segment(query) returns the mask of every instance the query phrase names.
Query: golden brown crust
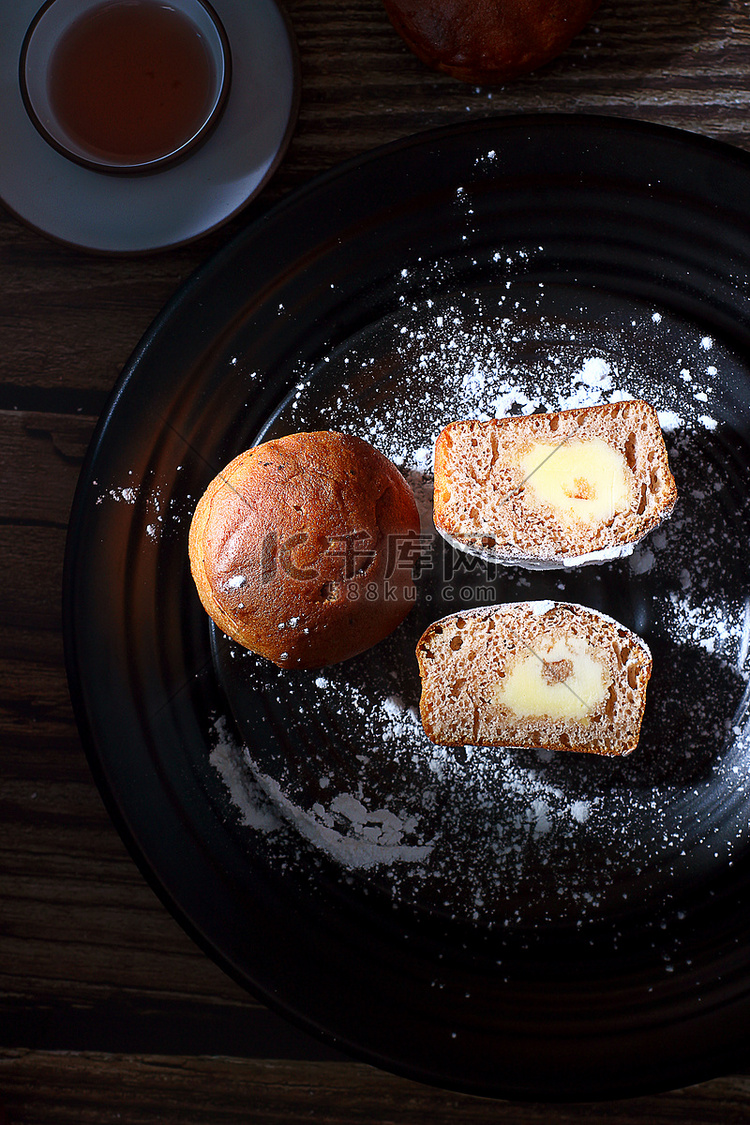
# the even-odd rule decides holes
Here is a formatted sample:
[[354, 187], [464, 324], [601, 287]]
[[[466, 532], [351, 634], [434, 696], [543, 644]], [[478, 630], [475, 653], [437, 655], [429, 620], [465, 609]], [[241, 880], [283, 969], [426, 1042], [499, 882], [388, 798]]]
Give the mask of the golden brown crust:
[[380, 641], [402, 621], [415, 601], [412, 573], [420, 522], [413, 494], [395, 466], [381, 453], [359, 438], [327, 431], [291, 435], [262, 444], [238, 456], [211, 482], [194, 512], [189, 541], [191, 568], [198, 592], [206, 611], [229, 637], [284, 668], [314, 668], [342, 661]]
[[599, 6], [601, 0], [384, 0], [386, 11], [394, 27], [414, 53], [425, 63], [458, 79], [475, 84], [490, 84], [507, 81], [542, 66], [564, 51]]

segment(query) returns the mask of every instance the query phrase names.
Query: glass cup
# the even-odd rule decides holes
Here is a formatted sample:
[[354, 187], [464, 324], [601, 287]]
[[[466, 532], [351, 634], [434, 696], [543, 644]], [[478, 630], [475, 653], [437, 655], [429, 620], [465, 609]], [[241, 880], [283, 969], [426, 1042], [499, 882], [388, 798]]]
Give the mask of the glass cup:
[[70, 160], [99, 172], [133, 174], [160, 170], [185, 158], [207, 139], [219, 120], [228, 96], [231, 73], [231, 57], [228, 39], [219, 18], [205, 0], [48, 0], [36, 15], [25, 36], [20, 57], [19, 74], [21, 94], [30, 119], [47, 142]]

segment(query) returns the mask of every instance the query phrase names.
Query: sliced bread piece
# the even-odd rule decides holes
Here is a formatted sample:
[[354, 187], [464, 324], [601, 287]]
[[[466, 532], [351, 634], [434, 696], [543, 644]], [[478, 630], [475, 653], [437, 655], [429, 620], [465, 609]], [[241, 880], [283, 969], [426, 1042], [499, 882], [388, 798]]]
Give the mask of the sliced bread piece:
[[449, 423], [436, 442], [434, 520], [438, 531], [456, 548], [505, 564], [543, 570], [600, 562], [630, 554], [637, 542], [672, 512], [677, 494], [657, 416], [652, 406], [641, 400], [630, 401], [529, 416]]
[[422, 686], [420, 709], [425, 733], [435, 744], [549, 748], [616, 756], [630, 754], [638, 743], [652, 661], [649, 649], [641, 639], [613, 619], [589, 608], [565, 602], [537, 601], [496, 605], [452, 614], [430, 625], [416, 645]]

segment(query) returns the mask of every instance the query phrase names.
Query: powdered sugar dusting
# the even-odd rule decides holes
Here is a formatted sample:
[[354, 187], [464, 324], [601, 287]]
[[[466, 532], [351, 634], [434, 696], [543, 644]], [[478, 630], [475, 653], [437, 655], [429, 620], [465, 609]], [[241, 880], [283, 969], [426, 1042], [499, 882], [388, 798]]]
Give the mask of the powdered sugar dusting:
[[[130, 505], [137, 508], [141, 517], [138, 527], [138, 533], [157, 545], [162, 535], [171, 533], [180, 534], [185, 518], [191, 515], [195, 500], [191, 495], [181, 496], [169, 495], [176, 482], [160, 485], [151, 479], [144, 481], [136, 481], [131, 470], [128, 474], [128, 483], [112, 488], [102, 488], [95, 496], [95, 504], [100, 505], [107, 502]], [[178, 465], [178, 472], [183, 467]]]
[[[467, 294], [443, 279], [441, 263], [409, 262], [395, 274], [398, 308], [382, 321], [295, 371], [294, 388], [265, 436], [323, 427], [353, 433], [373, 443], [395, 462], [415, 492], [426, 548], [417, 605], [400, 629], [373, 650], [334, 668], [295, 674], [281, 672], [224, 640], [219, 644], [219, 672], [231, 702], [252, 700], [255, 726], [250, 732], [221, 715], [211, 725], [211, 762], [226, 797], [225, 816], [248, 848], [261, 847], [282, 869], [295, 871], [304, 856], [332, 866], [341, 878], [402, 905], [485, 930], [618, 917], [635, 891], [664, 899], [700, 866], [707, 874], [731, 861], [747, 846], [750, 827], [741, 807], [717, 829], [712, 810], [745, 784], [749, 751], [750, 599], [747, 571], [747, 451], [733, 431], [732, 385], [742, 364], [714, 332], [678, 321], [667, 311], [530, 279], [543, 247], [497, 247], [488, 256], [493, 271], [484, 290]], [[544, 574], [497, 566], [458, 553], [435, 534], [432, 521], [433, 449], [438, 432], [450, 421], [593, 405], [642, 396], [657, 409], [680, 493], [674, 515], [625, 557]], [[581, 602], [613, 616], [647, 639], [655, 657], [641, 744], [629, 759], [613, 760], [539, 751], [436, 747], [426, 738], [419, 717], [419, 681], [413, 648], [424, 627], [444, 614], [505, 601]], [[168, 481], [127, 476], [100, 489], [96, 503], [131, 505], [134, 531], [150, 551], [171, 533], [182, 535], [197, 500]], [[265, 376], [232, 349], [231, 379], [246, 383], [248, 399]], [[458, 193], [454, 205], [470, 211], [469, 192]], [[431, 297], [421, 298], [420, 283], [426, 277]]]
[[[665, 896], [700, 852], [706, 864], [726, 862], [749, 835], [742, 817], [719, 841], [695, 810], [738, 766], [748, 748], [747, 690], [750, 618], [741, 545], [747, 543], [747, 500], [732, 483], [738, 478], [716, 441], [721, 435], [722, 382], [737, 362], [712, 334], [688, 332], [665, 311], [645, 308], [609, 316], [547, 286], [529, 286], [513, 276], [528, 269], [541, 248], [496, 253], [496, 266], [512, 279], [483, 296], [457, 294], [440, 301], [413, 298], [413, 268], [403, 268], [396, 281], [403, 289], [400, 313], [320, 359], [315, 372], [301, 371], [294, 390], [269, 434], [326, 427], [354, 433], [373, 443], [396, 463], [415, 491], [428, 548], [417, 607], [399, 630], [370, 653], [332, 669], [291, 677], [235, 649], [226, 666], [240, 669], [240, 691], [257, 691], [275, 729], [285, 726], [291, 762], [248, 749], [225, 726], [215, 732], [213, 757], [246, 829], [274, 840], [284, 857], [303, 845], [396, 900], [486, 928], [566, 918], [579, 921], [621, 909], [632, 883], [659, 885]], [[446, 422], [593, 405], [642, 396], [658, 410], [680, 496], [674, 516], [626, 557], [593, 567], [538, 574], [461, 558], [435, 534], [431, 519], [433, 442]], [[414, 643], [427, 624], [446, 613], [505, 600], [580, 601], [615, 616], [651, 642], [655, 665], [641, 744], [629, 760], [605, 760], [550, 752], [436, 747], [421, 729]], [[421, 273], [441, 267], [420, 262]]]

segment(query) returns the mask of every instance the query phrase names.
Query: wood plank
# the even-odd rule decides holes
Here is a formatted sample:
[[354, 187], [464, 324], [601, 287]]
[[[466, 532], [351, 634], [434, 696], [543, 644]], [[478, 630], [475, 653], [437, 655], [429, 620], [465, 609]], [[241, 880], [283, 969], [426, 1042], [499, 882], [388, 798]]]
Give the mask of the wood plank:
[[4, 451], [0, 463], [0, 520], [3, 524], [12, 523], [21, 525], [43, 523], [65, 529], [80, 468], [95, 425], [95, 418], [83, 415], [5, 410], [0, 410], [0, 447]]
[[321, 1125], [352, 1125], [377, 1122], [381, 1125], [549, 1125], [674, 1125], [730, 1125], [750, 1119], [750, 1078], [721, 1079], [693, 1088], [656, 1096], [617, 1101], [555, 1106], [497, 1101], [437, 1090], [356, 1063], [260, 1061], [221, 1057], [114, 1056], [103, 1054], [53, 1054], [25, 1051], [0, 1051], [0, 1090], [12, 1125], [214, 1125], [233, 1122], [256, 1125], [285, 1125], [313, 1121]]
[[[7, 756], [13, 746], [38, 747], [42, 740], [49, 742], [60, 738], [76, 746], [75, 730], [66, 677], [62, 664], [61, 639], [59, 634], [41, 629], [36, 635], [42, 645], [49, 648], [49, 659], [19, 659], [18, 649], [10, 655], [4, 643], [0, 651], [0, 733]], [[12, 768], [13, 762], [6, 756], [5, 765]], [[53, 757], [59, 757], [53, 750]]]
[[25, 526], [21, 535], [17, 525], [0, 524], [0, 556], [3, 560], [5, 581], [0, 585], [0, 626], [59, 631], [62, 627], [61, 599], [62, 577], [66, 529], [55, 524], [44, 526]]
[[134, 991], [124, 988], [110, 994], [75, 1000], [60, 1000], [41, 991], [33, 1002], [10, 995], [0, 999], [0, 1048], [78, 1051], [105, 1051], [111, 1053], [158, 1053], [162, 1055], [240, 1054], [244, 1057], [304, 1060], [347, 1061], [340, 1052], [307, 1034], [245, 995], [232, 1002], [225, 997], [203, 997], [199, 994]]

